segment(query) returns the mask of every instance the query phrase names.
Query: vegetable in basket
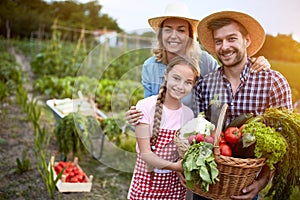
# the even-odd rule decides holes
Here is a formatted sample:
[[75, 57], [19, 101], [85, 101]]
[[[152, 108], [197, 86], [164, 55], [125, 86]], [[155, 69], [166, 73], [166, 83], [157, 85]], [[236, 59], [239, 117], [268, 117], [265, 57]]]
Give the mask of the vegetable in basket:
[[218, 173], [217, 165], [214, 159], [213, 150], [214, 146], [210, 143], [204, 142], [194, 144], [189, 147], [184, 156], [182, 163], [186, 180], [186, 184], [189, 189], [194, 190], [194, 184], [201, 184], [204, 191], [209, 191], [209, 185], [216, 183], [219, 172]]
[[181, 129], [177, 131], [176, 136], [174, 139], [175, 144], [176, 144], [179, 155], [182, 158], [185, 152], [186, 152], [190, 145], [204, 141], [211, 143], [213, 143], [213, 133], [215, 129], [215, 125], [210, 122], [203, 117], [205, 117], [203, 113], [200, 113], [197, 117], [192, 119], [185, 124]]
[[212, 134], [215, 129], [215, 125], [210, 122], [204, 118], [204, 114], [200, 113], [197, 118], [195, 118], [186, 123], [180, 130], [178, 135], [174, 140], [178, 148], [178, 152], [183, 152], [182, 158], [183, 156], [182, 165], [183, 169], [186, 180], [186, 184], [189, 189], [194, 189], [194, 184], [201, 184], [204, 191], [209, 191], [209, 184], [214, 184], [218, 179], [218, 171], [213, 152], [214, 145], [213, 144], [213, 138]]
[[251, 134], [255, 136], [256, 141], [254, 153], [256, 158], [261, 158], [263, 157], [267, 159], [266, 162], [268, 166], [269, 166], [271, 170], [275, 169], [275, 164], [279, 162], [283, 159], [287, 149], [287, 144], [283, 136], [279, 133], [274, 130], [276, 129], [266, 126], [264, 123], [260, 122], [251, 122], [247, 124], [246, 124], [243, 129], [243, 134]]
[[276, 164], [276, 170], [274, 176], [272, 180], [271, 187], [268, 192], [266, 196], [271, 196], [273, 200], [289, 199], [289, 198], [297, 184], [300, 185], [300, 121], [300, 114], [286, 109], [268, 108], [262, 116], [258, 116], [252, 119], [251, 118], [251, 122], [255, 121], [262, 122], [268, 126], [273, 128], [284, 137], [287, 144], [287, 150], [282, 160]]
[[181, 128], [179, 137], [183, 139], [185, 139], [189, 137], [191, 135], [195, 135], [198, 133], [200, 133], [206, 136], [210, 136], [214, 130], [215, 129], [215, 125], [205, 119], [203, 113], [200, 113], [197, 117], [189, 121]]

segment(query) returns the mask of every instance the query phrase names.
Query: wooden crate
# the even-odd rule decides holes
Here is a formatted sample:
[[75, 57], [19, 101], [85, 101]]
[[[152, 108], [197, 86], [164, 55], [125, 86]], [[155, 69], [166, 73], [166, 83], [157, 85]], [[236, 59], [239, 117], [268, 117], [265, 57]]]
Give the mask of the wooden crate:
[[[83, 183], [77, 183], [65, 182], [66, 177], [64, 176], [66, 175], [62, 175], [61, 179], [57, 182], [56, 186], [59, 192], [90, 192], [92, 187], [92, 181], [93, 177], [91, 174], [88, 178], [86, 175], [86, 178], [87, 182]], [[55, 159], [54, 156], [52, 156], [50, 161], [52, 164], [52, 169], [54, 173], [54, 180], [55, 180], [57, 176], [55, 171], [54, 168], [55, 165], [59, 163], [58, 162], [54, 162]], [[78, 159], [79, 158], [75, 157], [73, 163], [76, 166], [83, 171], [79, 165], [78, 163]], [[49, 162], [48, 168], [50, 171], [50, 164]]]

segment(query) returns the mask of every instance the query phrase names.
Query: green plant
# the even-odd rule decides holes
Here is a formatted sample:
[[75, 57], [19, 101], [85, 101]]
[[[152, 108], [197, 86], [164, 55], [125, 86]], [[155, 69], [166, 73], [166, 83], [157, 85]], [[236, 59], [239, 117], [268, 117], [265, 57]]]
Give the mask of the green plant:
[[79, 112], [74, 112], [76, 113], [71, 113], [66, 116], [58, 121], [58, 125], [56, 126], [54, 130], [54, 134], [56, 138], [56, 142], [58, 143], [59, 147], [59, 151], [63, 153], [67, 157], [71, 158], [76, 155], [76, 156], [81, 157], [83, 153], [84, 155], [86, 152], [84, 144], [87, 144], [89, 141], [89, 129], [88, 127], [89, 121], [87, 117], [83, 115]]
[[77, 45], [72, 44], [74, 43], [65, 42], [61, 40], [61, 32], [56, 29], [56, 20], [53, 27], [54, 27], [51, 40], [48, 46], [39, 53], [34, 56], [32, 60], [31, 65], [32, 70], [37, 77], [41, 77], [45, 75], [53, 75], [57, 77], [75, 76], [86, 54], [85, 46], [82, 45], [84, 48], [78, 48], [82, 46], [80, 44], [85, 41], [80, 37]]
[[1, 52], [0, 57], [1, 62], [0, 63], [0, 101], [2, 101], [7, 97], [8, 97], [14, 93], [16, 89], [19, 85], [22, 85], [21, 71], [19, 66], [17, 65], [15, 60], [14, 57], [7, 52], [2, 52], [0, 51]]
[[[105, 79], [115, 80], [119, 80], [125, 75], [133, 75], [129, 72], [133, 70], [135, 75], [137, 75], [137, 66], [141, 66], [145, 60], [151, 56], [152, 52], [147, 48], [143, 49], [131, 50], [129, 51], [125, 49], [121, 50], [119, 49], [115, 49], [111, 48], [106, 50], [107, 51], [112, 55], [105, 59], [111, 60], [110, 61], [109, 66], [106, 68], [103, 74], [102, 78]], [[139, 80], [141, 76], [132, 76], [129, 78], [139, 78]], [[116, 56], [116, 55], [120, 56], [116, 58], [111, 56]]]
[[128, 135], [123, 135], [123, 136], [120, 143], [119, 147], [124, 150], [126, 151], [135, 153], [136, 151], [136, 139], [135, 137], [131, 137]]
[[136, 105], [137, 101], [143, 98], [143, 93], [141, 84], [138, 82], [130, 80], [122, 80], [118, 81], [114, 80], [102, 79], [104, 80], [100, 80], [96, 93], [96, 98], [95, 100], [99, 108], [104, 110], [105, 111], [114, 111], [112, 112], [118, 113], [123, 110], [123, 111], [128, 109], [131, 105]]
[[17, 166], [16, 173], [20, 174], [27, 171], [31, 168], [31, 162], [29, 158], [27, 156], [27, 151], [25, 150], [23, 150], [22, 155], [21, 161], [19, 158], [16, 158]]
[[29, 102], [27, 95], [27, 91], [21, 86], [17, 88], [17, 101], [21, 106], [23, 111], [27, 112], [27, 117], [33, 125], [35, 134], [34, 147], [35, 154], [38, 170], [47, 188], [48, 193], [50, 198], [54, 198], [55, 187], [58, 180], [61, 175], [54, 180], [54, 177], [52, 168], [48, 169], [46, 156], [51, 136], [48, 132], [45, 127], [41, 128], [40, 123], [41, 109], [37, 106], [37, 101], [33, 97]]
[[[143, 98], [143, 93], [141, 84], [139, 82], [130, 80], [122, 80], [118, 81], [114, 80], [102, 79], [99, 81], [93, 78], [86, 77], [86, 76], [73, 77], [67, 76], [69, 77], [60, 78], [52, 76], [44, 76], [43, 78], [39, 79], [35, 82], [35, 87], [36, 91], [45, 95], [51, 98], [74, 98], [76, 91], [80, 91], [86, 96], [95, 96], [95, 103], [97, 103], [98, 108], [104, 111], [109, 111], [118, 112], [126, 110], [131, 105], [135, 105], [137, 101]], [[94, 91], [94, 95], [90, 93]]]
[[9, 96], [9, 91], [10, 91], [6, 86], [6, 84], [1, 81], [0, 82], [0, 101], [2, 101], [7, 97]]
[[122, 129], [119, 127], [118, 122], [121, 119], [113, 118], [106, 118], [102, 120], [100, 124], [101, 124], [101, 128], [103, 129], [105, 134], [108, 138], [109, 140], [115, 142], [118, 146], [121, 143]]
[[[51, 98], [72, 98], [75, 91], [81, 91], [83, 95], [87, 95], [97, 87], [98, 83], [99, 82], [95, 79], [83, 76], [75, 77], [68, 76], [63, 78], [61, 78], [53, 76], [44, 76], [36, 81], [34, 87], [36, 91], [45, 95]], [[76, 85], [79, 88], [75, 88], [75, 83], [76, 81]]]

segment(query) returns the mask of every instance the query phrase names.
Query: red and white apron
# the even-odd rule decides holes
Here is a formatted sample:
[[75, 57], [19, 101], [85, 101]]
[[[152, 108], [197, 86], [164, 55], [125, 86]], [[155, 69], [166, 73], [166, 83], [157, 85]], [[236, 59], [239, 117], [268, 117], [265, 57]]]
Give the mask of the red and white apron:
[[[174, 171], [167, 170], [155, 169], [153, 173], [148, 172], [146, 163], [142, 160], [140, 154], [137, 154], [137, 159], [128, 198], [131, 200], [153, 199], [162, 200], [160, 199], [184, 200], [186, 193], [186, 188], [180, 184], [179, 179]], [[174, 139], [175, 130], [160, 129], [158, 136], [154, 153], [165, 160], [174, 161], [178, 160], [178, 155], [176, 150], [176, 146], [173, 141]]]

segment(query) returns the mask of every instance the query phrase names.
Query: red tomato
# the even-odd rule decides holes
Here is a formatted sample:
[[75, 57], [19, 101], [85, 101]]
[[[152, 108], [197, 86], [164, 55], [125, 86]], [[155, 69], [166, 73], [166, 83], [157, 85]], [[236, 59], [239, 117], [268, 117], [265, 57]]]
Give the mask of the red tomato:
[[219, 145], [224, 144], [226, 144], [226, 139], [225, 141], [224, 137], [220, 137], [219, 144]]
[[65, 177], [66, 177], [65, 180], [67, 182], [69, 182], [70, 178], [71, 178], [69, 174], [68, 173], [64, 173]]
[[71, 168], [66, 168], [65, 171], [65, 173], [69, 173], [73, 171], [72, 170]]
[[63, 169], [60, 165], [56, 165], [55, 167], [54, 165], [54, 169], [57, 175], [58, 174], [59, 174], [62, 169]]
[[226, 144], [226, 141], [224, 137], [224, 133], [222, 131], [219, 137], [219, 145], [224, 144]]
[[74, 177], [75, 173], [74, 175], [74, 171], [73, 173], [72, 171], [68, 173], [70, 177]]
[[86, 178], [86, 174], [84, 172], [80, 172], [77, 176], [81, 183], [82, 182], [87, 182]]
[[66, 163], [62, 161], [61, 161], [57, 164], [59, 165], [63, 168], [66, 167]]
[[87, 182], [86, 178], [86, 174], [78, 167], [76, 166], [71, 162], [66, 162], [60, 161], [55, 167], [54, 165], [54, 169], [57, 174], [64, 168], [65, 168], [64, 174], [66, 177], [66, 182], [76, 183], [83, 182]]
[[238, 127], [231, 127], [227, 128], [224, 134], [225, 138], [225, 140], [229, 143], [234, 144], [238, 142], [242, 135], [242, 134], [239, 129]]
[[82, 174], [79, 174], [75, 177], [77, 177], [79, 182], [82, 182], [85, 178], [86, 177]]
[[232, 156], [232, 151], [229, 145], [225, 144], [221, 144], [219, 145], [220, 149], [220, 154], [224, 156]]
[[73, 170], [73, 172], [78, 174], [80, 171], [81, 170], [77, 167], [74, 167]]
[[65, 163], [67, 167], [74, 167], [74, 164], [71, 162], [69, 161]]
[[77, 177], [74, 176], [70, 178], [70, 182], [74, 183], [78, 183], [79, 182]]

